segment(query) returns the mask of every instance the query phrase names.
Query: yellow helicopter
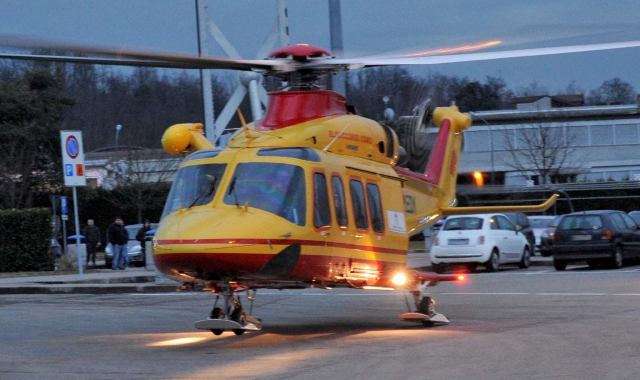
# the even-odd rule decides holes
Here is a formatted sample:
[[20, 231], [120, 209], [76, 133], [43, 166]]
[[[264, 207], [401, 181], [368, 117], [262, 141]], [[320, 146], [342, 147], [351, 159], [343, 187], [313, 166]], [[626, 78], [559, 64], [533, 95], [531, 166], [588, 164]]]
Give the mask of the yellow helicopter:
[[277, 77], [287, 83], [287, 90], [269, 93], [269, 106], [263, 118], [242, 126], [230, 139], [226, 148], [218, 148], [204, 136], [202, 124], [178, 124], [167, 129], [162, 140], [163, 147], [170, 153], [188, 153], [177, 172], [153, 241], [154, 262], [158, 270], [183, 282], [182, 289], [197, 287], [216, 293], [216, 299], [208, 318], [196, 323], [196, 328], [209, 330], [217, 335], [230, 330], [237, 335], [262, 328], [262, 322], [246, 313], [238, 295], [244, 291], [252, 303], [259, 289], [331, 288], [345, 286], [366, 290], [377, 289], [404, 290], [413, 297], [415, 308], [400, 315], [401, 320], [428, 325], [450, 321], [435, 311], [433, 298], [421, 295], [425, 288], [443, 281], [463, 281], [464, 275], [441, 275], [406, 268], [409, 238], [447, 215], [485, 212], [542, 211], [551, 206], [559, 195], [554, 195], [542, 204], [529, 206], [455, 207], [457, 171], [463, 131], [471, 126], [471, 117], [453, 106], [435, 108], [428, 116], [440, 130], [424, 173], [416, 173], [399, 166], [403, 151], [393, 130], [375, 121], [358, 116], [342, 95], [313, 87], [318, 78], [344, 70], [385, 65], [442, 63], [621, 48], [640, 46], [639, 42], [438, 56], [370, 59], [335, 59], [324, 49], [307, 45], [290, 46], [276, 50], [268, 60], [245, 60], [140, 52], [118, 49], [73, 46], [4, 38], [0, 44], [24, 47], [40, 47], [91, 54], [95, 57], [43, 56], [4, 54], [0, 57], [51, 61], [203, 69], [219, 68], [252, 71]]

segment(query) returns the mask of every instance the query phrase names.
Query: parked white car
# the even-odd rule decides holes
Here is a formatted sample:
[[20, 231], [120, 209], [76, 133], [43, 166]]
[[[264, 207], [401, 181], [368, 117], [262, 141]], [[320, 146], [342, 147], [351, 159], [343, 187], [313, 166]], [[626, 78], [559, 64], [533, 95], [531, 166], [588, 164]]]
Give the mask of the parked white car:
[[448, 266], [465, 265], [470, 271], [474, 271], [478, 264], [484, 265], [489, 272], [497, 271], [501, 264], [516, 264], [521, 268], [529, 268], [531, 257], [531, 248], [526, 238], [507, 217], [501, 214], [474, 214], [476, 215], [449, 216], [438, 234], [430, 251], [430, 258], [433, 269], [437, 273], [443, 273]]

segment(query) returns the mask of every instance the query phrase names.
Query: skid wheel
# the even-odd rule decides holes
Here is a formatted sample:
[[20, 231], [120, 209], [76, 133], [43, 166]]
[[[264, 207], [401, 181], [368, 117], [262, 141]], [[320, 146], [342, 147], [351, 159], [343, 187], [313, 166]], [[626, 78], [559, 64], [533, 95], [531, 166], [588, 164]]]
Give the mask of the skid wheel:
[[[213, 319], [220, 319], [224, 318], [224, 313], [222, 309], [218, 307], [216, 307], [211, 311], [210, 318]], [[211, 329], [212, 333], [217, 336], [222, 334], [223, 330], [219, 329]]]
[[[245, 324], [246, 320], [246, 314], [243, 308], [239, 307], [233, 310], [230, 316], [230, 319], [238, 323], [243, 326]], [[245, 330], [243, 329], [233, 329], [234, 334], [238, 336], [244, 334]]]

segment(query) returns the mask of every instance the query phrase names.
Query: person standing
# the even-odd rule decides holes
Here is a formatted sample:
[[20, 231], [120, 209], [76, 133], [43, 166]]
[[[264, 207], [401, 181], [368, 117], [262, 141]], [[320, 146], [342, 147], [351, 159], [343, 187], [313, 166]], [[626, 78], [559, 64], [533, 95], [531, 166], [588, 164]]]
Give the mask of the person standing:
[[129, 238], [128, 233], [121, 217], [116, 217], [114, 223], [111, 224], [108, 230], [109, 242], [112, 244], [114, 253], [112, 265], [112, 269], [115, 270], [119, 269], [123, 271], [128, 263], [127, 245]]
[[100, 229], [96, 226], [93, 219], [88, 219], [87, 223], [87, 227], [85, 228], [84, 235], [86, 239], [86, 244], [87, 256], [86, 261], [88, 266], [90, 262], [95, 266], [96, 252], [97, 247], [100, 247], [101, 243], [101, 236]]
[[144, 222], [143, 227], [141, 227], [138, 231], [136, 235], [136, 239], [140, 242], [141, 246], [141, 250], [144, 258], [145, 257], [146, 259], [145, 247], [146, 249], [146, 241], [151, 240], [152, 240], [152, 236], [147, 236], [146, 233], [152, 229], [150, 223], [148, 219], [145, 219]]

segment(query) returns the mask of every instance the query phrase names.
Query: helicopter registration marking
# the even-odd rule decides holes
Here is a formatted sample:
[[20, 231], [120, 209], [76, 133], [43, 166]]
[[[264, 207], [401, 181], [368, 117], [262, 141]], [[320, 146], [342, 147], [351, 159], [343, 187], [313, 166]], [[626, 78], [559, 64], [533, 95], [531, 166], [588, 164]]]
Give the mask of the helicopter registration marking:
[[333, 137], [332, 138], [337, 136], [337, 138], [342, 139], [353, 141], [362, 142], [368, 144], [370, 144], [372, 140], [370, 136], [366, 136], [349, 133], [341, 133], [338, 131], [329, 130], [329, 137]]
[[405, 220], [404, 213], [388, 210], [387, 211], [387, 218], [389, 222], [389, 231], [397, 233], [406, 234], [406, 225]]

